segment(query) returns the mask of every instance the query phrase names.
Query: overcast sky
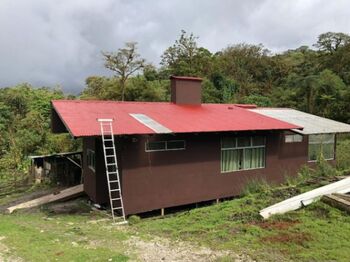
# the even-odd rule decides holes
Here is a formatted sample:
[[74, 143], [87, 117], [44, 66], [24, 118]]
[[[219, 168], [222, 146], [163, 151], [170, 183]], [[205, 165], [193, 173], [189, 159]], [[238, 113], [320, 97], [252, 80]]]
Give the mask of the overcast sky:
[[76, 93], [82, 90], [86, 77], [93, 75], [108, 75], [109, 73], [103, 66], [101, 50], [108, 51], [116, 50], [127, 41], [139, 41], [139, 51], [143, 57], [157, 66], [162, 52], [179, 37], [181, 28], [200, 37], [198, 41], [200, 45], [214, 52], [229, 45], [243, 42], [255, 44], [261, 43], [274, 52], [298, 47], [302, 45], [312, 45], [320, 33], [330, 31], [350, 33], [350, 0], [283, 0], [247, 0], [243, 1], [227, 0], [119, 0], [61, 0], [57, 1], [41, 0], [0, 0], [0, 87], [14, 85], [25, 81], [36, 86], [61, 86], [63, 90]]

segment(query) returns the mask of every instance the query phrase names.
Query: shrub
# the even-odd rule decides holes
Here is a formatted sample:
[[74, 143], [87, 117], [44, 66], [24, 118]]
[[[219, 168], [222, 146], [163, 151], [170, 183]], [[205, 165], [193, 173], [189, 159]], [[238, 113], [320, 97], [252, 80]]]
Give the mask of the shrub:
[[140, 217], [136, 215], [133, 215], [128, 218], [128, 222], [131, 226], [132, 225], [139, 223], [141, 220], [141, 218]]
[[252, 179], [246, 184], [243, 190], [242, 195], [245, 196], [252, 194], [259, 193], [269, 193], [271, 190], [271, 186], [263, 179]]

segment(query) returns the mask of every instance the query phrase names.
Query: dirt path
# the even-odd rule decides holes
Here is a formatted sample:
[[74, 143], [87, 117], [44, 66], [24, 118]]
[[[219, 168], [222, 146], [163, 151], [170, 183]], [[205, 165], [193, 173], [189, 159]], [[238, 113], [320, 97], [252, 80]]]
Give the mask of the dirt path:
[[222, 258], [230, 259], [229, 261], [241, 262], [245, 261], [249, 262], [253, 261], [248, 256], [244, 255], [240, 256], [232, 252], [228, 251], [215, 251], [208, 248], [195, 246], [190, 243], [183, 242], [179, 241], [173, 242], [169, 240], [164, 238], [156, 237], [151, 240], [144, 240], [136, 236], [132, 236], [126, 243], [130, 248], [129, 253], [138, 253], [138, 258], [140, 261], [151, 262], [166, 261], [177, 262], [181, 262], [207, 261], [209, 262], [214, 261], [218, 261]]

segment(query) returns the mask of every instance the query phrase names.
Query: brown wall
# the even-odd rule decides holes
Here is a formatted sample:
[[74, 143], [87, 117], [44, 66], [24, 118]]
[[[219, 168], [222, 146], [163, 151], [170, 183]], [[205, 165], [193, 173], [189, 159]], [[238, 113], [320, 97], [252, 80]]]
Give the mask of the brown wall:
[[183, 79], [171, 78], [171, 102], [172, 102], [176, 104], [183, 104], [200, 105], [201, 103], [201, 92], [202, 94], [201, 85], [201, 80], [187, 80]]
[[67, 133], [68, 131], [63, 123], [61, 119], [58, 115], [55, 109], [51, 106], [51, 131], [54, 133]]
[[[221, 155], [220, 146], [221, 134], [185, 134], [162, 136], [158, 135], [152, 136], [131, 136], [118, 139], [118, 147], [123, 152], [119, 157], [119, 162], [122, 179], [122, 188], [126, 214], [133, 214], [168, 207], [192, 203], [219, 198], [239, 195], [247, 181], [254, 179], [265, 179], [272, 183], [281, 183], [286, 175], [295, 175], [297, 170], [303, 165], [307, 163], [307, 148], [308, 142], [306, 138], [301, 143], [284, 143], [283, 135], [279, 132], [258, 133], [266, 136], [266, 167], [262, 169], [249, 170], [226, 173], [220, 173], [220, 159]], [[87, 174], [85, 178], [86, 189], [92, 200], [99, 203], [108, 202], [108, 193], [104, 170], [102, 146], [98, 141], [100, 150], [96, 150], [96, 163], [100, 163], [95, 175]], [[162, 140], [167, 139], [186, 139], [186, 150], [159, 152], [145, 152], [145, 141]], [[93, 144], [90, 140], [86, 138], [84, 148]]]

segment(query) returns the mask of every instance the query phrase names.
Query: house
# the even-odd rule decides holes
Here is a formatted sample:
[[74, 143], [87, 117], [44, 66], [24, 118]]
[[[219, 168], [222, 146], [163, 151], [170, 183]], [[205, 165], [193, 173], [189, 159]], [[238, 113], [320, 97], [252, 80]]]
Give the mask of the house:
[[320, 152], [330, 161], [334, 161], [336, 133], [350, 132], [350, 125], [314, 116], [290, 109], [276, 109], [258, 108], [254, 105], [212, 104], [201, 103], [201, 79], [192, 77], [171, 77], [171, 102], [133, 102], [58, 100], [52, 101], [52, 129], [54, 133], [68, 132], [75, 138], [83, 138], [83, 164], [84, 190], [94, 203], [107, 203], [109, 199], [105, 170], [104, 155], [100, 127], [97, 119], [105, 118], [114, 119], [113, 125], [125, 212], [129, 215], [158, 209], [223, 198], [239, 195], [249, 180], [262, 179], [272, 183], [282, 183], [286, 175], [294, 175], [301, 166], [315, 161]]

